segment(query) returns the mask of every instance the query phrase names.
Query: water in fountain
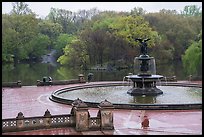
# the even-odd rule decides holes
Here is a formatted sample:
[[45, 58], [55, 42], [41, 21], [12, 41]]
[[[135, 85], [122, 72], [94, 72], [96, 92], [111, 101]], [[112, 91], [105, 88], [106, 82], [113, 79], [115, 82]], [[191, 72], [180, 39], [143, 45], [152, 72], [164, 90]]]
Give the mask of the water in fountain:
[[159, 84], [157, 84], [159, 88], [162, 84], [161, 83], [161, 79], [158, 78], [157, 83]]
[[123, 80], [123, 85], [126, 85], [124, 84], [125, 82], [126, 77], [124, 75]]
[[[128, 83], [128, 85], [132, 85], [133, 84], [131, 80], [125, 76], [123, 78], [123, 85], [126, 85], [126, 80]], [[130, 73], [127, 75], [130, 76], [134, 74]]]
[[55, 95], [68, 100], [76, 100], [74, 99], [79, 98], [82, 100], [86, 102], [94, 102], [99, 103], [103, 100], [107, 100], [114, 104], [178, 104], [197, 103], [202, 103], [202, 88], [192, 87], [171, 86], [161, 86], [159, 87], [163, 92], [164, 93], [158, 96], [146, 96], [148, 95], [132, 96], [126, 93], [132, 87], [130, 86], [125, 86], [121, 84], [121, 86], [110, 86], [109, 87], [107, 83], [102, 87], [97, 87], [89, 88], [83, 87], [85, 88], [80, 88], [68, 91], [58, 91]]

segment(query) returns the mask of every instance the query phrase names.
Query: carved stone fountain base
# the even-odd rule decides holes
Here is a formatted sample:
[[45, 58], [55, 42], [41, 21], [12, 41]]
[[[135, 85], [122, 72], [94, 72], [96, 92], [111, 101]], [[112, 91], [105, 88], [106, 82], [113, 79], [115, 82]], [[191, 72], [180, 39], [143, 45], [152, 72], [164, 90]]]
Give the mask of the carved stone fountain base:
[[141, 96], [139, 95], [153, 96], [161, 94], [163, 94], [163, 93], [160, 89], [156, 88], [133, 88], [131, 89], [130, 89], [126, 92], [129, 94], [133, 96]]
[[131, 76], [126, 76], [126, 78], [131, 80], [133, 83], [133, 87], [127, 91], [127, 93], [133, 96], [143, 95], [152, 96], [162, 94], [164, 93], [159, 89], [156, 86], [156, 82], [160, 80], [160, 79], [164, 77], [160, 75], [129, 75]]

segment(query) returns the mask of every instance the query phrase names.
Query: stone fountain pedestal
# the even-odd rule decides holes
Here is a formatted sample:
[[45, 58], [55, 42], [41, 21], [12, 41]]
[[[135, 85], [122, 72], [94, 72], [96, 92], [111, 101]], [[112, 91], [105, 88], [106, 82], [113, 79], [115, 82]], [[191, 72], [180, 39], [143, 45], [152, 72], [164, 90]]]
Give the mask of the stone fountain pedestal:
[[135, 39], [138, 40], [141, 44], [141, 54], [139, 57], [135, 57], [134, 62], [134, 73], [138, 74], [137, 75], [133, 75], [125, 76], [126, 78], [131, 80], [133, 83], [133, 87], [127, 91], [127, 93], [133, 96], [142, 95], [154, 95], [163, 94], [163, 92], [159, 89], [156, 86], [156, 81], [160, 81], [159, 80], [164, 77], [160, 75], [156, 75], [156, 66], [154, 57], [150, 57], [147, 53], [147, 44], [146, 42], [151, 39], [147, 39], [143, 40], [141, 39]]

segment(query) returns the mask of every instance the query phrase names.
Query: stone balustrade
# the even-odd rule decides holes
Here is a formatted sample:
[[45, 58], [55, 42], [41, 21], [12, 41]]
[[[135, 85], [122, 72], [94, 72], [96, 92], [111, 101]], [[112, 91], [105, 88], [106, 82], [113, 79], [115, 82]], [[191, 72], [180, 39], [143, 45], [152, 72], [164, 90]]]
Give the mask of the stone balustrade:
[[83, 74], [79, 74], [78, 77], [78, 79], [63, 80], [58, 80], [46, 81], [44, 82], [40, 80], [37, 80], [37, 86], [41, 86], [56, 85], [64, 85], [73, 84], [82, 83], [86, 83], [85, 79]]
[[101, 102], [98, 107], [99, 107], [99, 111], [98, 112], [97, 117], [90, 117], [90, 116], [87, 105], [82, 101], [80, 99], [76, 99], [72, 104], [71, 114], [61, 115], [51, 115], [49, 111], [50, 110], [46, 110], [44, 116], [32, 117], [24, 117], [23, 113], [19, 112], [16, 118], [4, 119], [2, 119], [2, 132], [14, 132], [31, 130], [44, 129], [48, 128], [69, 127], [74, 127], [77, 131], [98, 130], [109, 130], [114, 129], [113, 124], [113, 105], [109, 102], [106, 100]]
[[2, 87], [21, 87], [22, 85], [21, 81], [20, 80], [16, 82], [4, 82], [2, 83]]

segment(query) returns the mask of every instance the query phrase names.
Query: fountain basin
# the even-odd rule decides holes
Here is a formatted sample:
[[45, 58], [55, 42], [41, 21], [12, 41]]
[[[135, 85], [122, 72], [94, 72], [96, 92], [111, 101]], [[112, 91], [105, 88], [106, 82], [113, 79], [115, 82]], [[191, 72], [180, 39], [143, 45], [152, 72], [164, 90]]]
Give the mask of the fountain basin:
[[164, 94], [156, 96], [131, 96], [127, 94], [127, 90], [131, 88], [130, 83], [126, 82], [105, 82], [103, 83], [95, 83], [83, 84], [83, 85], [66, 88], [64, 88], [54, 91], [50, 97], [51, 100], [56, 102], [70, 105], [76, 98], [80, 98], [82, 100], [90, 107], [96, 107], [102, 100], [106, 99], [112, 103], [115, 108], [130, 109], [157, 109], [155, 110], [162, 109], [202, 109], [202, 89], [199, 85], [195, 84], [193, 85], [181, 83], [164, 83], [160, 82], [161, 86], [157, 86], [164, 91]]

